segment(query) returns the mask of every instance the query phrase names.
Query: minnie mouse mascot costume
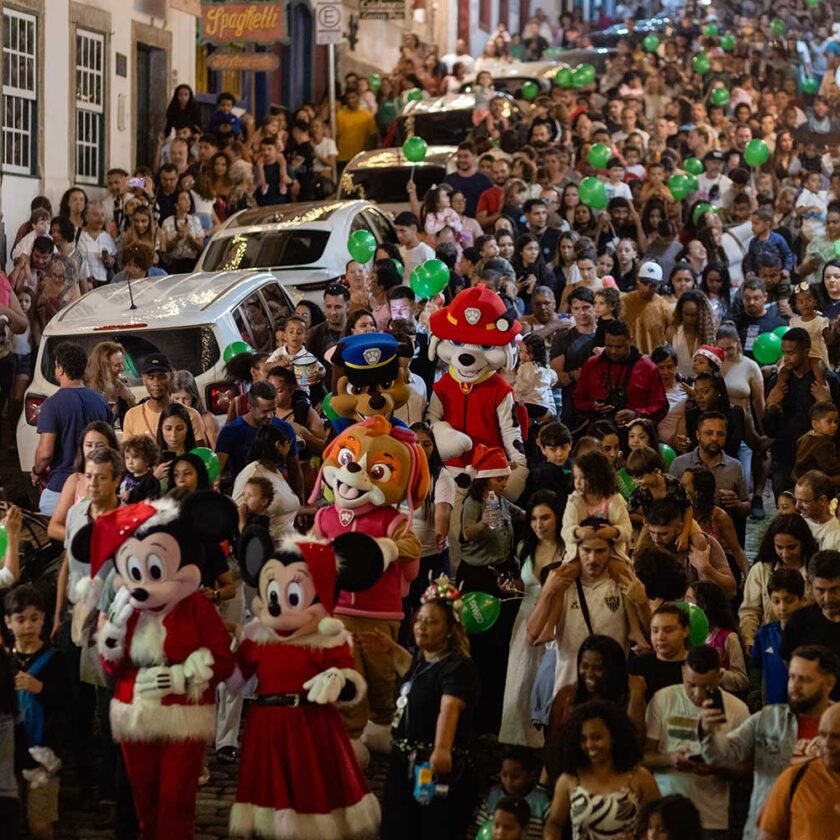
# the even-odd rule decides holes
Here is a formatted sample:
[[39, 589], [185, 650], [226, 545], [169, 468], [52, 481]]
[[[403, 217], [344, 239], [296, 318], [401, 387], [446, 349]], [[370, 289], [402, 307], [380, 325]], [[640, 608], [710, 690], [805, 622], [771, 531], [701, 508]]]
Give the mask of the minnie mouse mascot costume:
[[236, 651], [238, 669], [229, 684], [239, 686], [256, 673], [258, 695], [246, 718], [239, 783], [229, 827], [232, 836], [253, 836], [291, 840], [358, 840], [378, 837], [380, 805], [364, 779], [337, 707], [359, 703], [366, 691], [365, 681], [354, 668], [349, 634], [340, 621], [331, 617], [339, 590], [358, 591], [369, 587], [383, 574], [383, 554], [372, 537], [362, 534], [339, 535], [332, 543], [311, 540], [285, 541], [278, 551], [264, 527], [252, 526], [242, 536], [238, 553], [244, 580], [259, 591], [252, 604], [255, 620], [245, 627], [245, 639]]
[[237, 511], [230, 499], [210, 491], [193, 493], [180, 505], [169, 499], [123, 506], [81, 529], [73, 539], [73, 556], [90, 559], [91, 577], [96, 578], [105, 563], [113, 558], [117, 573], [113, 587], [118, 591], [97, 639], [102, 666], [115, 685], [110, 715], [113, 738], [121, 745], [142, 837], [154, 840], [193, 837], [196, 795], [205, 747], [215, 736], [215, 686], [230, 676], [235, 666], [228, 633], [214, 607], [199, 591], [205, 544], [218, 543], [236, 533]]

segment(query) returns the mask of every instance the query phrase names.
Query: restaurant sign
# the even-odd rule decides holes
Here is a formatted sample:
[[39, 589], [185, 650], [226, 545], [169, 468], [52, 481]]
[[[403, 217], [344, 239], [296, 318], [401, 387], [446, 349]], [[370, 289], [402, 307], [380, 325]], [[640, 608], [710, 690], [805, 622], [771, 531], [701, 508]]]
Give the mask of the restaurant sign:
[[276, 0], [251, 0], [251, 2], [217, 3], [202, 2], [202, 37], [205, 42], [217, 44], [226, 44], [231, 42], [270, 43], [282, 40], [286, 37], [285, 26], [285, 4]]

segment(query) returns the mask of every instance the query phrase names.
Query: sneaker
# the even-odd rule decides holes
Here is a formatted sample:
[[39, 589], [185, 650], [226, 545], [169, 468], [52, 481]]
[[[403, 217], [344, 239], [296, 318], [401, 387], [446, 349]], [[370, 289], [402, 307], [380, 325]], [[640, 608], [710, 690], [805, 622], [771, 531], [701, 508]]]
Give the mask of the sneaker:
[[751, 515], [755, 520], [763, 520], [766, 514], [765, 513], [762, 496], [757, 495], [752, 496]]

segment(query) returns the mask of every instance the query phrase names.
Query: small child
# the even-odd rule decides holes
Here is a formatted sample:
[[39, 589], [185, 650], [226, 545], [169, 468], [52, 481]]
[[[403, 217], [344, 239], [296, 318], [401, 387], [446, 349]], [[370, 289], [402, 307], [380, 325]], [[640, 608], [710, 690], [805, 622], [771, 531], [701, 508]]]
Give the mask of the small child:
[[514, 747], [509, 747], [502, 760], [499, 776], [499, 784], [492, 787], [481, 804], [476, 822], [480, 828], [492, 818], [495, 824], [495, 813], [500, 803], [507, 799], [515, 798], [524, 799], [529, 808], [529, 819], [527, 823], [527, 830], [522, 836], [528, 840], [541, 840], [548, 811], [550, 807], [550, 800], [543, 786], [533, 784], [530, 769], [531, 759], [526, 749]]
[[627, 146], [624, 150], [624, 156], [628, 180], [633, 179], [645, 180], [646, 171], [641, 162], [641, 149], [636, 146]]
[[633, 198], [632, 193], [629, 187], [624, 181], [626, 172], [624, 164], [620, 158], [616, 157], [611, 157], [607, 163], [607, 167], [608, 179], [605, 184], [606, 193], [608, 201], [616, 197], [622, 197], [632, 202]]
[[492, 74], [487, 70], [478, 72], [473, 88], [474, 100], [474, 107], [472, 115], [472, 123], [474, 127], [478, 127], [490, 114], [490, 101], [495, 95]]
[[61, 720], [71, 688], [63, 657], [41, 638], [44, 627], [45, 609], [41, 594], [32, 586], [22, 585], [7, 595], [5, 603], [5, 625], [14, 638], [12, 661], [18, 705], [23, 717], [29, 754], [38, 763], [36, 768], [22, 771], [27, 785], [27, 815], [29, 830], [35, 837], [53, 837], [53, 825], [58, 819], [59, 780], [57, 774], [62, 762], [57, 757]]
[[275, 348], [285, 346], [285, 333], [286, 317], [280, 316], [277, 320], [275, 328]]
[[616, 263], [613, 274], [619, 290], [626, 292], [634, 290], [636, 286], [638, 259], [637, 247], [634, 240], [627, 238], [621, 238], [616, 247]]
[[709, 345], [701, 345], [694, 354], [692, 360], [692, 369], [695, 376], [702, 373], [715, 374], [720, 374], [724, 359], [724, 353], [722, 349], [718, 347]]
[[274, 499], [275, 493], [273, 485], [267, 478], [260, 476], [253, 476], [246, 481], [243, 489], [242, 500], [238, 506], [239, 516], [239, 529], [241, 534], [248, 525], [259, 525], [270, 531], [270, 518], [268, 514], [268, 510]]
[[648, 447], [658, 452], [659, 444], [658, 434], [654, 424], [648, 418], [636, 418], [627, 425], [627, 443], [628, 453], [647, 447]]
[[795, 215], [801, 218], [801, 235], [805, 241], [809, 242], [815, 238], [825, 236], [825, 223], [828, 205], [826, 192], [822, 188], [823, 179], [821, 171], [809, 171], [804, 174], [801, 191], [795, 203]]
[[793, 492], [789, 490], [785, 490], [780, 493], [776, 500], [776, 516], [789, 515], [797, 514]]
[[563, 562], [572, 562], [577, 556], [579, 542], [586, 538], [591, 529], [582, 527], [580, 523], [593, 517], [603, 519], [605, 524], [596, 532], [599, 536], [613, 541], [613, 552], [615, 556], [629, 562], [629, 544], [632, 533], [632, 526], [625, 499], [619, 492], [615, 473], [603, 452], [592, 450], [577, 457], [572, 467], [574, 491], [569, 498], [564, 511], [561, 534], [566, 550]]
[[799, 327], [807, 331], [811, 339], [811, 346], [809, 354], [810, 367], [817, 381], [823, 386], [826, 382], [826, 372], [829, 368], [829, 360], [827, 348], [824, 336], [830, 325], [829, 319], [819, 313], [817, 301], [811, 286], [808, 282], [801, 282], [795, 286], [791, 303], [795, 313], [790, 320], [790, 328]]
[[840, 459], [837, 452], [835, 441], [840, 413], [834, 403], [826, 401], [813, 404], [808, 412], [812, 429], [798, 439], [796, 451], [796, 460], [792, 476], [797, 479], [810, 470], [819, 470], [829, 476], [835, 486], [840, 486]]
[[787, 703], [787, 667], [780, 654], [783, 631], [790, 616], [797, 610], [805, 605], [805, 580], [798, 570], [780, 566], [771, 573], [767, 588], [773, 614], [776, 620], [762, 625], [757, 631], [751, 651], [751, 671], [754, 678], [761, 675], [762, 705]]
[[539, 489], [551, 490], [557, 493], [564, 506], [569, 493], [570, 480], [568, 469], [568, 463], [572, 448], [572, 437], [568, 428], [560, 421], [552, 421], [541, 427], [537, 436], [537, 445], [546, 462], [539, 465], [530, 471], [525, 491], [520, 500], [525, 504], [532, 493]]
[[257, 163], [257, 190], [255, 195], [257, 203], [262, 206], [289, 203], [289, 190], [292, 180], [288, 174], [287, 164], [280, 148], [278, 139], [274, 137], [265, 137], [260, 144], [260, 157]]
[[296, 377], [299, 388], [308, 394], [310, 385], [315, 384], [323, 379], [326, 371], [323, 365], [304, 345], [307, 330], [306, 323], [302, 318], [296, 315], [292, 315], [287, 318], [284, 332], [285, 344], [280, 346], [268, 357], [266, 365], [269, 368], [277, 364], [286, 367], [292, 367]]
[[233, 112], [237, 100], [231, 93], [223, 92], [217, 96], [217, 110], [212, 114], [209, 127], [209, 131], [219, 136], [228, 134], [237, 137], [242, 134], [242, 125], [240, 120]]
[[599, 331], [603, 322], [604, 326], [608, 321], [619, 319], [621, 315], [622, 304], [620, 292], [618, 288], [608, 286], [598, 290], [594, 294], [595, 306], [594, 307], [598, 322]]
[[12, 253], [12, 260], [16, 261], [21, 257], [28, 257], [31, 255], [33, 243], [40, 236], [50, 236], [50, 213], [44, 208], [40, 207], [33, 210], [30, 219], [33, 229], [21, 239], [15, 247]]
[[424, 199], [423, 207], [421, 215], [425, 232], [434, 238], [445, 227], [450, 226], [457, 234], [461, 232], [463, 225], [459, 216], [450, 204], [450, 195], [448, 190], [440, 187], [429, 190]]
[[516, 370], [514, 386], [514, 395], [516, 402], [524, 404], [530, 418], [539, 419], [554, 415], [556, 410], [552, 389], [557, 385], [557, 374], [548, 364], [546, 347], [543, 339], [534, 334], [528, 334], [523, 339], [519, 349], [519, 360]]
[[709, 625], [709, 631], [705, 643], [718, 651], [723, 672], [721, 687], [730, 692], [745, 692], [749, 683], [743, 649], [738, 635], [736, 620], [727, 597], [719, 585], [710, 581], [698, 581], [690, 587], [694, 597], [694, 601], [706, 614]]
[[[525, 840], [532, 836], [529, 831], [529, 825], [531, 818], [531, 810], [527, 801], [521, 797], [504, 797], [496, 804], [492, 820], [492, 840]], [[541, 837], [543, 832], [539, 833], [536, 837]]]
[[161, 454], [156, 442], [147, 435], [138, 435], [126, 439], [122, 445], [122, 453], [126, 470], [125, 475], [120, 485], [119, 496], [122, 503], [129, 504], [160, 497], [161, 487], [159, 480], [155, 477], [153, 471], [159, 462]]

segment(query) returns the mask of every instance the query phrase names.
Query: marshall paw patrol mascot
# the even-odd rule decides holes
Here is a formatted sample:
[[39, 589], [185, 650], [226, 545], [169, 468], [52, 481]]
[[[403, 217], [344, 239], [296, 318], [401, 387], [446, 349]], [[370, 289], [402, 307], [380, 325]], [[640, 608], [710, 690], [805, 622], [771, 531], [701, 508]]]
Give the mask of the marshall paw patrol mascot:
[[499, 295], [481, 284], [460, 292], [448, 306], [430, 315], [430, 329], [433, 337], [429, 349], [430, 358], [435, 356], [448, 365], [448, 371], [434, 385], [429, 411], [435, 441], [446, 466], [456, 475], [465, 472], [472, 461], [474, 448], [479, 444], [503, 449], [514, 468], [505, 496], [514, 500], [522, 493], [528, 475], [520, 425], [516, 414], [513, 390], [497, 371], [504, 369], [512, 370], [516, 360], [514, 340], [522, 328], [513, 309], [506, 309]]
[[103, 667], [115, 684], [110, 713], [112, 734], [122, 749], [143, 840], [168, 840], [193, 837], [196, 796], [205, 747], [215, 736], [215, 687], [232, 674], [234, 663], [229, 636], [216, 609], [199, 591], [205, 544], [218, 543], [236, 533], [237, 511], [231, 500], [210, 491], [194, 493], [180, 506], [170, 499], [128, 505], [104, 515], [77, 532], [71, 547], [76, 558], [89, 557], [94, 579], [106, 562], [113, 559], [117, 574], [113, 584], [117, 594], [98, 635], [98, 648]]

